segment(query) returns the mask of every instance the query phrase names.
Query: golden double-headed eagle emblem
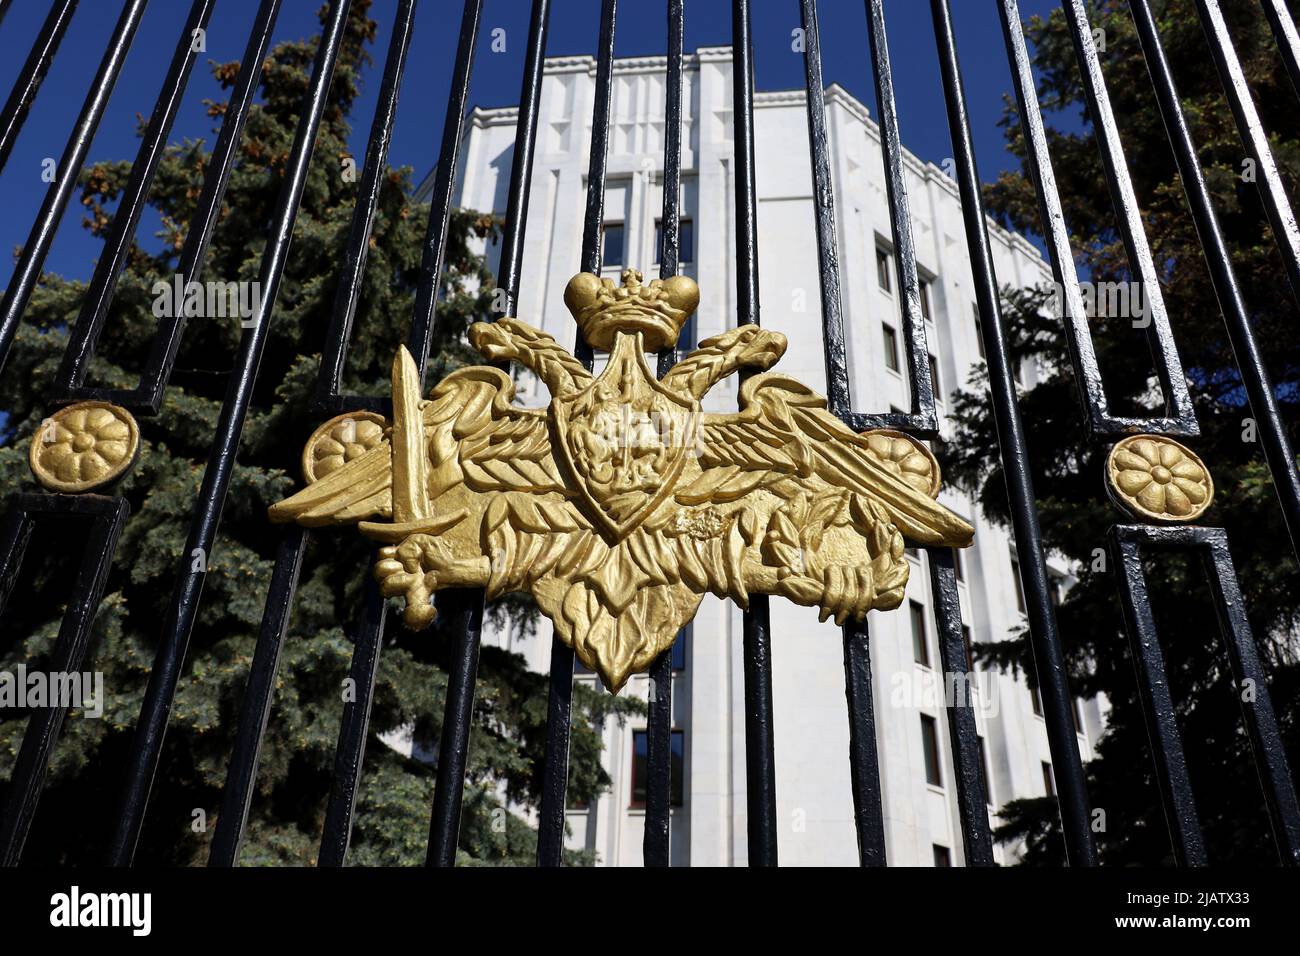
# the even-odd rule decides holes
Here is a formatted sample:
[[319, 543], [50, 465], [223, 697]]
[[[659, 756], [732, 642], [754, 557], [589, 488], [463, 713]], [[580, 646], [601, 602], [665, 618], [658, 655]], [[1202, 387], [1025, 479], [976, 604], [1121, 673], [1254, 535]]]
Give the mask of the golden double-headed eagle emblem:
[[[658, 380], [650, 371], [645, 355], [672, 345], [700, 299], [696, 283], [683, 276], [643, 284], [641, 273], [627, 269], [621, 285], [585, 272], [569, 281], [564, 299], [591, 347], [610, 353], [598, 377], [544, 332], [512, 318], [470, 326], [469, 341], [489, 362], [522, 364], [547, 385], [552, 400], [545, 410], [516, 406], [512, 377], [496, 366], [471, 366], [454, 371], [422, 399], [415, 363], [403, 347], [392, 365], [392, 421], [361, 414], [341, 416], [319, 427], [303, 454], [308, 487], [270, 508], [271, 520], [317, 526], [357, 523], [363, 534], [383, 543], [375, 569], [385, 595], [405, 597], [404, 623], [418, 629], [433, 621], [432, 593], [446, 587], [484, 587], [489, 598], [513, 591], [530, 592], [559, 635], [614, 693], [670, 646], [708, 592], [747, 606], [751, 592], [783, 596], [841, 622], [901, 604], [908, 575], [903, 536], [919, 544], [964, 547], [972, 543], [973, 528], [934, 500], [939, 488], [938, 464], [925, 446], [898, 432], [854, 433], [826, 409], [826, 400], [792, 378], [767, 371], [786, 351], [784, 335], [747, 325], [706, 340]], [[758, 370], [740, 388], [739, 412], [706, 414], [699, 403], [713, 385], [739, 369]]]

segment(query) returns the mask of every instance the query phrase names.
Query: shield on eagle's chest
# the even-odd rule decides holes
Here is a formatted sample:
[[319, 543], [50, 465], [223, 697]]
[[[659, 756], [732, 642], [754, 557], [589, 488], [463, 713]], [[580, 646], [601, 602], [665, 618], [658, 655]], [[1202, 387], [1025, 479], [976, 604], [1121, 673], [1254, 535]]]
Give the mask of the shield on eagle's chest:
[[640, 336], [621, 334], [603, 374], [583, 390], [552, 400], [550, 414], [560, 454], [592, 519], [620, 539], [641, 523], [670, 493], [694, 444], [700, 416], [698, 402], [664, 388], [650, 373], [640, 349]]

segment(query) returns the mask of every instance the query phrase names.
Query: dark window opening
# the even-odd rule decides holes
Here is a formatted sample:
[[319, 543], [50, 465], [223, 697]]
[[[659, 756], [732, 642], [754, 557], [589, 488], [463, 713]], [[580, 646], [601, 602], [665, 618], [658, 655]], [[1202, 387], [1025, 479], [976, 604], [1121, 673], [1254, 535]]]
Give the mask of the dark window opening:
[[924, 608], [921, 604], [915, 601], [909, 602], [913, 645], [915, 662], [924, 666], [930, 667], [930, 660], [928, 652], [928, 644], [926, 632]]
[[602, 241], [601, 264], [603, 269], [622, 268], [625, 264], [625, 235], [623, 223], [606, 223], [602, 228]]
[[[646, 804], [646, 796], [648, 781], [648, 732], [644, 730], [633, 731], [633, 758], [631, 796], [630, 806], [634, 808], [644, 808]], [[669, 775], [670, 803], [671, 807], [681, 807], [684, 803], [684, 730], [672, 730], [671, 735], [671, 745]]]
[[888, 325], [882, 325], [883, 344], [885, 355], [885, 363], [887, 368], [894, 371], [899, 371], [900, 367], [898, 348], [898, 338], [896, 330]]
[[1017, 610], [1024, 614], [1026, 610], [1025, 598], [1021, 579], [1019, 561], [1013, 557], [1011, 563]]
[[[694, 249], [693, 220], [683, 218], [679, 220], [678, 245], [678, 264], [687, 264], [695, 262]], [[655, 219], [654, 251], [656, 264], [663, 261], [663, 228], [661, 219]]]
[[921, 715], [921, 726], [926, 780], [929, 785], [939, 787], [943, 785], [940, 760], [937, 723], [934, 717], [926, 715]]
[[693, 628], [693, 624], [687, 624], [679, 633], [671, 649], [671, 669], [675, 672], [684, 671], [686, 667], [687, 656], [687, 643]]

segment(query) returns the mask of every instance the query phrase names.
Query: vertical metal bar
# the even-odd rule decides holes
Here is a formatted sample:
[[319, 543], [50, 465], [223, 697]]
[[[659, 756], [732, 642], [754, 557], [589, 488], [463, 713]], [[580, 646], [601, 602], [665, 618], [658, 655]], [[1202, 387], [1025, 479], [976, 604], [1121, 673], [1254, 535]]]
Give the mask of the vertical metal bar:
[[0, 615], [4, 610], [21, 570], [22, 562], [35, 524], [23, 504], [23, 495], [11, 495], [8, 500], [8, 507], [3, 526], [0, 526]]
[[1137, 429], [1175, 435], [1195, 435], [1199, 432], [1148, 246], [1085, 12], [1069, 5], [1070, 26], [1086, 82], [1090, 111], [1119, 222], [1130, 260], [1148, 291], [1154, 359], [1167, 405], [1177, 410], [1173, 416], [1144, 418], [1111, 415], [1099, 367], [1052, 164], [1029, 56], [1016, 0], [1000, 0], [999, 9], [1016, 94], [1018, 110], [1054, 278], [1062, 293], [1063, 321], [1089, 437], [1129, 434]]
[[1268, 810], [1281, 863], [1288, 866], [1300, 866], [1300, 806], [1288, 763], [1286, 751], [1267, 688], [1266, 675], [1260, 662], [1245, 607], [1236, 578], [1225, 532], [1221, 529], [1209, 529], [1207, 547], [1203, 554], [1204, 567], [1213, 586], [1216, 608], [1224, 635], [1227, 652]]
[[[657, 252], [660, 258], [660, 279], [675, 277], [679, 270], [680, 238], [681, 137], [682, 133], [682, 73], [684, 26], [683, 0], [668, 0], [664, 167], [661, 224], [661, 247]], [[666, 373], [665, 362], [671, 363], [673, 349], [665, 349], [660, 355], [659, 375]]]
[[649, 670], [650, 686], [649, 712], [647, 718], [647, 782], [643, 847], [643, 864], [648, 867], [666, 867], [670, 865], [671, 766], [671, 730], [672, 680], [671, 649], [658, 656]]
[[1150, 322], [1148, 330], [1155, 355], [1155, 370], [1159, 379], [1167, 413], [1175, 421], [1161, 423], [1158, 429], [1146, 424], [1142, 427], [1168, 434], [1199, 435], [1186, 377], [1172, 335], [1157, 272], [1147, 240], [1140, 210], [1130, 176], [1113, 110], [1110, 103], [1084, 0], [1061, 0], [1079, 62], [1094, 133], [1098, 143], [1130, 269], [1136, 273], [1143, 289]]
[[526, 231], [538, 116], [551, 0], [533, 0], [516, 128], [515, 148], [508, 191], [507, 215], [503, 232], [501, 257], [498, 270], [497, 285], [505, 294], [504, 315], [512, 315], [516, 311], [520, 280], [522, 249]]
[[1259, 427], [1264, 451], [1297, 557], [1300, 557], [1300, 476], [1295, 467], [1296, 460], [1252, 326], [1232, 263], [1180, 103], [1178, 93], [1147, 0], [1132, 0], [1130, 7], [1166, 130], [1177, 162], [1180, 180], [1189, 204], [1250, 405]]
[[269, 329], [315, 141], [328, 100], [329, 87], [341, 44], [350, 0], [335, 0], [317, 51], [311, 79], [262, 260], [259, 281], [264, 292], [250, 326], [242, 338], [218, 420], [189, 533], [128, 760], [127, 780], [110, 858], [115, 865], [129, 865], [134, 854], [195, 617], [234, 465], [235, 455]]
[[82, 383], [113, 300], [118, 281], [134, 242], [137, 226], [148, 201], [148, 195], [159, 164], [166, 152], [167, 143], [197, 55], [194, 32], [206, 28], [216, 0], [194, 0], [180, 34], [151, 117], [142, 139], [104, 244], [63, 357], [56, 380], [77, 385]]
[[1265, 13], [1278, 44], [1279, 51], [1284, 63], [1294, 90], [1300, 96], [1300, 36], [1284, 0], [1261, 0]]
[[[209, 159], [201, 190], [180, 255], [177, 271], [182, 286], [199, 278], [209, 242], [218, 220], [243, 131], [258, 84], [281, 0], [262, 0], [250, 31], [249, 37], [218, 136]], [[73, 378], [65, 377], [62, 370], [56, 375], [55, 392], [56, 398], [70, 400], [93, 399], [115, 402], [141, 415], [155, 415], [161, 406], [166, 386], [180, 346], [185, 319], [182, 314], [161, 318], [137, 386], [131, 389], [84, 386], [84, 368]], [[80, 341], [87, 330], [75, 324], [70, 333], [69, 350], [81, 350]]]
[[1207, 861], [1199, 819], [1153, 614], [1137, 542], [1125, 536], [1122, 528], [1112, 528], [1109, 539], [1113, 559], [1121, 575], [1121, 602], [1158, 784], [1175, 859], [1180, 866], [1204, 866]]
[[438, 761], [427, 865], [449, 867], [454, 865], [458, 839], [464, 779], [472, 717], [476, 674], [478, 665], [483, 611], [482, 591], [475, 589], [452, 589], [440, 593], [438, 611], [441, 618], [440, 639], [450, 639], [453, 643]]
[[974, 713], [975, 702], [973, 676], [967, 665], [966, 649], [961, 628], [961, 615], [952, 549], [926, 548], [934, 595], [944, 693], [952, 696], [945, 702], [951, 738], [966, 866], [994, 866], [994, 861], [986, 801], [987, 785]]
[[445, 255], [445, 246], [456, 176], [456, 166], [465, 121], [468, 92], [474, 63], [474, 54], [482, 10], [482, 0], [466, 0], [462, 14], [457, 57], [453, 68], [451, 93], [443, 126], [443, 139], [436, 171], [418, 283], [414, 317], [409, 339], [410, 350], [415, 357], [423, 383], [432, 340], [440, 278]]
[[861, 866], [886, 866], [882, 799], [876, 741], [868, 626], [865, 620], [844, 625], [843, 642], [850, 739], [851, 782], [860, 862]]
[[770, 610], [769, 596], [750, 595], [750, 605], [743, 615], [743, 643], [745, 709], [747, 837], [749, 866], [773, 867], [777, 865], [776, 799]]
[[1038, 198], [1041, 224], [1055, 280], [1062, 292], [1063, 320], [1081, 403], [1090, 435], [1106, 433], [1109, 416], [1108, 403], [1081, 294], [1077, 270], [1049, 152], [1030, 59], [1017, 6], [1015, 0], [1001, 0], [999, 7], [1017, 101], [1021, 127], [1026, 143], [1028, 163]]
[[233, 866], [237, 863], [256, 780], [261, 748], [273, 700], [282, 648], [288, 627], [309, 533], [301, 526], [289, 526], [281, 539], [242, 703], [236, 737], [222, 795], [222, 802], [208, 861], [210, 866]]
[[[441, 746], [426, 861], [429, 866], [454, 866], [463, 797], [463, 769], [466, 764], [484, 606], [484, 590], [454, 590], [439, 592], [435, 602], [441, 622], [440, 630], [452, 636], [452, 657], [448, 677]], [[521, 92], [502, 252], [498, 273], [498, 286], [505, 294], [504, 315], [512, 314], [517, 306], [521, 264], [520, 259], [527, 226], [529, 197], [551, 0], [533, 0]]]
[[[569, 770], [569, 742], [573, 732], [573, 673], [575, 656], [571, 647], [563, 642], [551, 628], [551, 663], [546, 690], [546, 751], [543, 757], [542, 782], [542, 803], [537, 822], [537, 866], [558, 867], [564, 863], [564, 834], [565, 812], [568, 808]], [[530, 150], [528, 164], [531, 170], [532, 162]]]
[[77, 7], [78, 0], [55, 0], [32, 46], [28, 56], [0, 113], [0, 171], [4, 167], [30, 108], [45, 77]]
[[[816, 231], [818, 247], [823, 339], [829, 409], [844, 420], [852, 420], [834, 212], [834, 195], [829, 164], [829, 152], [819, 34], [815, 0], [801, 0], [800, 7], [803, 30], [806, 96]], [[860, 858], [863, 865], [884, 865], [884, 832], [872, 703], [868, 631], [865, 622], [845, 625], [843, 634], [850, 727], [850, 759]]]
[[1300, 226], [1291, 205], [1264, 128], [1255, 105], [1243, 70], [1232, 43], [1218, 0], [1196, 0], [1204, 33], [1237, 125], [1240, 137], [1256, 167], [1256, 182], [1294, 294], [1300, 299]]
[[[743, 613], [743, 650], [745, 673], [745, 717], [747, 829], [748, 858], [750, 866], [776, 866], [778, 858], [771, 646], [770, 641], [770, 603], [767, 595], [751, 595], [748, 609]], [[739, 325], [758, 325], [760, 321], [755, 154], [753, 119], [754, 92], [752, 23], [749, 0], [736, 0], [732, 8], [733, 66], [733, 109], [735, 172], [736, 265], [737, 320]]]
[[[320, 373], [317, 380], [317, 404], [323, 404], [324, 399], [338, 394], [344, 368], [348, 341], [360, 297], [377, 203], [386, 177], [385, 172], [403, 73], [414, 26], [415, 0], [400, 0], [391, 33], [375, 111], [369, 133], [360, 186], [350, 225], [349, 235], [332, 310], [331, 323], [323, 351]], [[423, 354], [416, 353], [417, 362], [423, 363]]]
[[920, 290], [903, 157], [885, 23], [883, 0], [866, 0], [866, 5], [875, 89], [879, 113], [879, 126], [892, 233], [897, 260], [902, 294], [903, 330], [906, 347], [911, 396], [911, 414], [907, 416], [880, 416], [881, 420], [864, 424], [868, 427], [905, 427], [909, 433], [921, 438], [936, 438], [939, 426], [923, 316], [920, 307]]
[[829, 151], [816, 0], [800, 0], [801, 21], [804, 32], [804, 54], [806, 98], [816, 232], [819, 260], [819, 280], [828, 405], [830, 412], [847, 420], [851, 410], [842, 306], [834, 204], [834, 193], [829, 164]]
[[548, 708], [541, 805], [538, 832], [538, 867], [557, 867], [562, 864], [566, 806], [569, 748], [572, 726], [572, 696], [575, 653], [572, 648], [565, 644], [553, 632], [548, 687]]
[[[463, 769], [466, 764], [484, 606], [482, 589], [440, 591], [435, 602], [445, 632], [454, 635], [445, 706], [442, 739], [426, 861], [429, 866], [454, 866], [463, 796]], [[498, 272], [498, 287], [505, 292], [505, 314], [512, 314], [517, 306], [521, 264], [520, 259], [527, 226], [529, 197], [550, 9], [550, 0], [533, 0], [522, 85], [501, 259]]]
[[[552, 647], [548, 694], [548, 718], [546, 748], [545, 783], [539, 830], [539, 866], [559, 866], [561, 861], [571, 722], [572, 684], [575, 654], [552, 630]], [[605, 163], [612, 78], [614, 37], [617, 11], [615, 0], [602, 0], [592, 133], [581, 262], [583, 270], [598, 274], [600, 269], [600, 246], [605, 177]], [[593, 354], [588, 342], [579, 334], [575, 354], [589, 371], [593, 366]], [[647, 821], [646, 840], [650, 839], [650, 827]], [[513, 303], [517, 293], [511, 292], [508, 296]], [[522, 222], [518, 233], [522, 239]]]
[[[130, 510], [125, 499], [85, 496], [74, 503], [72, 512], [91, 515], [91, 527], [87, 536], [81, 563], [53, 650], [50, 669], [56, 674], [70, 674], [80, 672], [90, 640], [90, 633], [111, 568], [117, 542]], [[31, 715], [10, 779], [8, 798], [0, 825], [0, 866], [17, 866], [35, 813], [52, 754], [68, 709], [67, 704], [51, 701]]]
[[355, 641], [349, 675], [350, 698], [346, 699], [337, 742], [332, 782], [318, 858], [318, 866], [340, 867], [344, 865], [351, 838], [353, 817], [368, 735], [375, 679], [378, 667], [386, 616], [386, 602], [375, 579], [367, 580], [363, 616]]
[[1026, 602], [1031, 641], [1042, 695], [1068, 858], [1074, 865], [1096, 865], [1096, 853], [1090, 830], [1088, 800], [1071, 711], [1072, 701], [1066, 677], [1065, 660], [1053, 609], [1025, 437], [1017, 405], [1015, 386], [1006, 344], [989, 241], [950, 12], [947, 0], [930, 0], [951, 137], [954, 148], [963, 218], [982, 325], [992, 400]]
[[[582, 270], [599, 275], [602, 263], [603, 213], [605, 197], [606, 165], [609, 131], [609, 117], [612, 92], [613, 54], [616, 13], [616, 0], [602, 0], [600, 32], [597, 51], [597, 68], [594, 89], [593, 118], [589, 157], [583, 239], [581, 250]], [[583, 335], [578, 335], [575, 354], [589, 370], [592, 366], [593, 350]]]
[[49, 189], [0, 304], [0, 369], [2, 369], [25, 309], [38, 282], [45, 259], [53, 242], [60, 222], [77, 184], [83, 164], [147, 4], [147, 0], [126, 0], [81, 112], [55, 172], [56, 178]]

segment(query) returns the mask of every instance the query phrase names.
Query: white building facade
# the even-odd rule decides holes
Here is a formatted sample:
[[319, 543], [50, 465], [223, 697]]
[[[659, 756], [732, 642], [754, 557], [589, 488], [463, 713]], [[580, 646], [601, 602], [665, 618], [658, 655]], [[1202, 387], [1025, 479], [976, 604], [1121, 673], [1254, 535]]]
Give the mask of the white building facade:
[[[887, 856], [890, 865], [962, 865], [963, 855], [929, 574], [924, 553], [910, 553], [911, 575], [902, 607], [868, 615]], [[817, 611], [773, 598], [771, 618], [779, 860], [783, 865], [857, 865], [841, 629], [817, 622]], [[707, 595], [677, 651], [672, 691], [675, 774], [671, 843], [674, 865], [743, 865], [747, 863], [742, 613], [734, 604]], [[900, 310], [878, 129], [863, 104], [834, 84], [825, 94], [853, 407], [866, 413], [910, 408]], [[758, 93], [754, 110], [761, 325], [786, 334], [790, 347], [776, 368], [823, 392], [825, 380], [805, 98], [801, 90]], [[550, 58], [546, 64], [517, 315], [572, 348], [577, 329], [561, 297], [580, 260], [595, 74], [592, 57]], [[732, 56], [728, 47], [699, 49], [685, 65], [681, 211], [683, 223], [682, 271], [698, 281], [702, 300], [684, 348], [736, 325]], [[665, 59], [623, 58], [615, 61], [605, 204], [604, 273], [616, 277], [627, 266], [657, 277], [656, 230], [662, 204]], [[906, 177], [941, 419], [982, 354], [956, 183], [940, 169], [907, 153]], [[1027, 683], [1009, 674], [980, 673], [977, 721], [983, 745], [991, 820], [1008, 800], [1048, 793], [1052, 778], [1045, 724]], [[643, 827], [644, 723], [610, 721], [603, 731], [612, 788], [591, 806], [568, 811], [571, 847], [591, 849], [603, 865], [641, 865]], [[976, 526], [975, 546], [961, 554], [959, 587], [964, 627], [974, 643], [1008, 639], [1025, 627], [1013, 543], [1006, 531], [985, 521], [972, 500], [949, 485], [939, 500]], [[504, 216], [518, 110], [474, 109], [462, 147], [457, 202], [464, 207]], [[1025, 287], [1051, 282], [1051, 271], [1031, 242], [989, 223], [998, 282]], [[541, 672], [549, 666], [549, 627], [543, 624], [534, 638], [484, 637], [519, 653]], [[1104, 722], [1104, 703], [1089, 700], [1076, 706], [1080, 753], [1088, 760]], [[736, 409], [734, 376], [716, 387], [704, 403], [710, 412]], [[524, 372], [518, 377], [520, 402], [537, 406], [549, 401], [543, 385]], [[622, 693], [647, 697], [648, 678], [635, 676]], [[996, 847], [999, 862], [1014, 863], [1015, 847]], [[1057, 567], [1061, 588], [1069, 586], [1063, 565]], [[499, 248], [486, 249], [494, 266]]]

